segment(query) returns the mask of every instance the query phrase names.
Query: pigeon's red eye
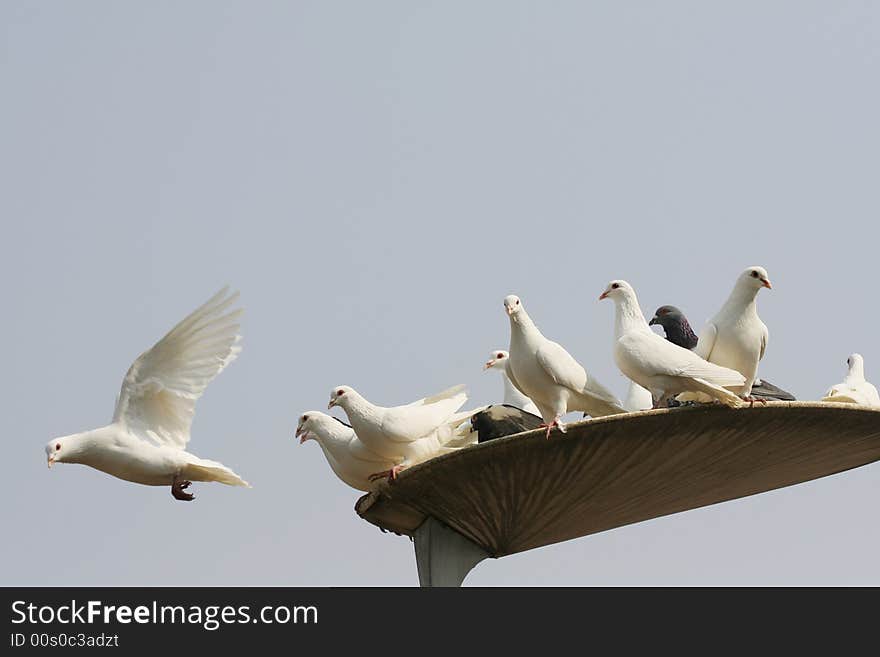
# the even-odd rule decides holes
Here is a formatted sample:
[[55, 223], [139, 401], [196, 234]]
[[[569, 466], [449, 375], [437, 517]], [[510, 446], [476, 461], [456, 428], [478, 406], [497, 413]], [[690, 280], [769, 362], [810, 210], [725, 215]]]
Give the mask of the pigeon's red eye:
[[501, 359], [503, 358], [503, 354], [499, 354], [501, 353], [497, 354], [496, 357], [497, 359]]
[[337, 396], [341, 396], [344, 395], [344, 390], [341, 390], [337, 391]]
[[56, 451], [60, 451], [61, 447], [61, 445], [60, 443], [56, 443], [55, 447]]
[[615, 283], [613, 284], [612, 285], [612, 289], [617, 289], [619, 288], [619, 284]]

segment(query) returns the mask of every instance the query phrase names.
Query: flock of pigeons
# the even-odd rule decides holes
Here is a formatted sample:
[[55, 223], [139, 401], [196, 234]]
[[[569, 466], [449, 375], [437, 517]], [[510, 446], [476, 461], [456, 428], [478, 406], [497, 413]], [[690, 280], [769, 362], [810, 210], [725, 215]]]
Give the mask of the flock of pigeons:
[[[347, 385], [332, 389], [328, 406], [344, 409], [350, 424], [317, 410], [301, 414], [295, 434], [301, 443], [314, 438], [334, 472], [346, 484], [360, 490], [372, 490], [383, 477], [393, 481], [402, 469], [472, 444], [541, 427], [549, 438], [553, 428], [566, 432], [562, 418], [571, 411], [594, 417], [695, 403], [720, 403], [732, 407], [772, 400], [794, 400], [793, 396], [757, 376], [758, 364], [767, 349], [768, 330], [757, 314], [756, 300], [759, 290], [772, 287], [765, 268], [754, 266], [740, 274], [727, 301], [697, 337], [684, 315], [674, 306], [661, 306], [647, 323], [631, 285], [622, 279], [610, 282], [598, 299], [611, 299], [615, 306], [614, 358], [619, 369], [631, 382], [625, 401], [621, 402], [562, 347], [542, 334], [517, 296], [506, 296], [503, 304], [510, 323], [510, 349], [494, 351], [484, 368], [500, 371], [504, 384], [504, 403], [461, 412], [467, 396], [463, 385], [403, 406], [381, 408]], [[212, 481], [239, 486], [250, 485], [224, 464], [198, 457], [186, 451], [196, 402], [209, 384], [240, 352], [238, 295], [225, 288], [184, 319], [132, 364], [122, 383], [112, 422], [106, 427], [53, 439], [46, 447], [49, 468], [56, 462], [80, 463], [128, 481], [155, 486], [169, 486], [175, 499], [189, 501], [195, 497], [187, 491], [193, 481]], [[849, 371], [844, 381], [828, 390], [822, 400], [880, 407], [878, 390], [865, 380], [863, 358], [855, 353], [847, 360]], [[664, 328], [665, 339], [650, 328], [653, 324]]]

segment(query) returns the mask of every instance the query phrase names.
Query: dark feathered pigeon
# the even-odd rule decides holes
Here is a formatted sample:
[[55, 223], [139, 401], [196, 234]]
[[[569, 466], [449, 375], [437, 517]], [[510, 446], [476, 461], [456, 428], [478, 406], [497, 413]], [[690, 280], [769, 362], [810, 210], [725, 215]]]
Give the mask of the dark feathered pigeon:
[[[662, 326], [669, 341], [679, 346], [692, 350], [697, 345], [698, 337], [693, 331], [687, 319], [677, 307], [665, 305], [658, 308], [649, 324]], [[751, 393], [751, 397], [773, 401], [795, 401], [796, 399], [793, 395], [764, 380], [756, 380]]]
[[687, 320], [681, 311], [676, 307], [669, 305], [665, 305], [658, 308], [655, 313], [654, 317], [650, 320], [649, 325], [659, 325], [663, 327], [665, 331], [666, 337], [670, 342], [690, 350], [694, 349], [698, 342], [698, 337], [693, 331]]
[[477, 434], [479, 443], [539, 428], [543, 422], [542, 418], [507, 404], [502, 404], [491, 406], [471, 416], [471, 426]]

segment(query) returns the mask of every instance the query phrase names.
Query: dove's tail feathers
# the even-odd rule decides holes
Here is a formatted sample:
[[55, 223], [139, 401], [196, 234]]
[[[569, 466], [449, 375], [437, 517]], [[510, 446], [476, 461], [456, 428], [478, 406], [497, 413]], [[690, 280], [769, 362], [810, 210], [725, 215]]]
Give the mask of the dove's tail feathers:
[[477, 434], [473, 431], [470, 421], [472, 416], [487, 407], [483, 406], [472, 410], [458, 412], [452, 415], [436, 430], [435, 434], [438, 446], [442, 447], [457, 448], [465, 447], [477, 443]]
[[594, 418], [617, 414], [627, 413], [625, 408], [618, 404], [610, 403], [604, 400], [600, 400], [592, 399], [585, 409], [582, 410], [590, 416]]
[[184, 469], [182, 475], [184, 478], [192, 481], [217, 482], [233, 486], [237, 486], [250, 487], [250, 484], [244, 480], [229, 468], [219, 462], [193, 457]]
[[[443, 447], [456, 448], [469, 446], [477, 443], [478, 436], [476, 431], [473, 430], [470, 420], [470, 415], [467, 419], [456, 426], [451, 437], [444, 443]], [[474, 411], [475, 413], [480, 411]]]
[[450, 426], [454, 427], [453, 436], [444, 443], [444, 446], [454, 448], [464, 447], [477, 444], [478, 440], [478, 435], [471, 425], [471, 418], [478, 413], [485, 411], [489, 406], [485, 405], [466, 411], [462, 411], [454, 414], [447, 422]]
[[728, 390], [715, 384], [699, 378], [692, 378], [693, 385], [697, 390], [730, 407], [735, 408], [741, 407], [743, 403], [742, 399]]
[[844, 393], [833, 393], [824, 397], [819, 401], [826, 402], [844, 403], [859, 404], [863, 404], [864, 402]]
[[452, 415], [447, 421], [447, 423], [456, 426], [466, 423], [469, 425], [470, 418], [474, 415], [490, 407], [486, 405], [465, 411], [461, 411]]
[[591, 417], [596, 418], [609, 415], [625, 413], [626, 411], [620, 404], [616, 398], [609, 399], [602, 397], [597, 397], [584, 391], [571, 398], [568, 407], [568, 411], [579, 411], [583, 412]]
[[739, 372], [730, 368], [715, 365], [710, 363], [712, 366], [711, 371], [704, 374], [695, 374], [694, 379], [698, 378], [706, 382], [722, 387], [729, 387], [740, 386], [745, 383], [745, 377]]
[[423, 399], [421, 403], [425, 405], [431, 404], [458, 397], [462, 397], [462, 404], [467, 398], [466, 390], [467, 386], [464, 384], [459, 384], [434, 395]]

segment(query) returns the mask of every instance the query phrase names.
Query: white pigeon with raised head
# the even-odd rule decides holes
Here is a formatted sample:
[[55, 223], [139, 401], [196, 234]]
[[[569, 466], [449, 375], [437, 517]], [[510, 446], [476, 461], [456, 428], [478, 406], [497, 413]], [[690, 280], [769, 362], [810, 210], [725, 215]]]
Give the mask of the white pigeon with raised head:
[[230, 469], [218, 462], [200, 458], [186, 451], [196, 404], [208, 385], [238, 354], [240, 309], [230, 310], [239, 297], [224, 288], [178, 324], [150, 349], [136, 359], [124, 378], [111, 425], [54, 439], [46, 447], [49, 467], [56, 463], [77, 463], [86, 465], [124, 480], [151, 486], [170, 486], [172, 494], [177, 500], [190, 501], [195, 497], [184, 490], [194, 481], [215, 482], [236, 486], [250, 486]]
[[[751, 390], [756, 380], [759, 361], [763, 358], [769, 338], [769, 331], [757, 314], [756, 297], [761, 288], [772, 288], [767, 272], [763, 267], [755, 266], [746, 269], [739, 276], [730, 295], [720, 310], [706, 325], [700, 334], [694, 352], [711, 363], [739, 371], [746, 380], [742, 385], [731, 387], [732, 391], [751, 402]], [[682, 400], [688, 399], [683, 395]]]
[[848, 372], [843, 382], [831, 387], [825, 394], [821, 401], [830, 402], [851, 403], [875, 407], [880, 407], [880, 397], [876, 387], [867, 381], [865, 377], [863, 356], [855, 352], [847, 360]]
[[300, 445], [311, 439], [317, 442], [331, 468], [340, 480], [355, 489], [365, 491], [373, 490], [377, 486], [376, 479], [371, 477], [377, 473], [389, 471], [403, 461], [388, 459], [372, 452], [359, 440], [351, 426], [334, 417], [318, 411], [308, 411], [299, 417], [295, 436], [300, 438]]
[[655, 408], [664, 407], [669, 398], [684, 392], [702, 392], [731, 407], [739, 407], [742, 403], [741, 399], [725, 388], [744, 384], [745, 377], [737, 371], [710, 363], [693, 352], [672, 343], [652, 331], [642, 314], [634, 289], [627, 281], [617, 280], [611, 282], [600, 296], [599, 300], [611, 298], [615, 304], [614, 358], [624, 375], [651, 392]]
[[504, 306], [510, 320], [511, 336], [507, 373], [516, 388], [526, 395], [535, 403], [546, 426], [548, 439], [553, 425], [565, 432], [561, 417], [568, 412], [579, 411], [594, 417], [626, 412], [616, 397], [596, 380], [559, 344], [548, 339], [542, 334], [527, 313], [520, 299], [513, 294], [504, 298]]
[[509, 359], [509, 352], [502, 350], [496, 350], [491, 352], [489, 360], [484, 364], [484, 369], [493, 369], [500, 372], [502, 378], [504, 389], [503, 404], [510, 405], [535, 415], [540, 415], [540, 412], [534, 402], [516, 388], [511, 381], [508, 373]]
[[345, 411], [358, 438], [370, 451], [397, 463], [388, 474], [393, 479], [400, 470], [453, 450], [476, 440], [476, 436], [464, 431], [460, 427], [474, 411], [457, 412], [467, 399], [464, 385], [459, 385], [427, 398], [420, 399], [407, 405], [392, 407], [383, 407], [373, 404], [349, 386], [338, 386], [332, 390], [328, 409], [338, 406]]

